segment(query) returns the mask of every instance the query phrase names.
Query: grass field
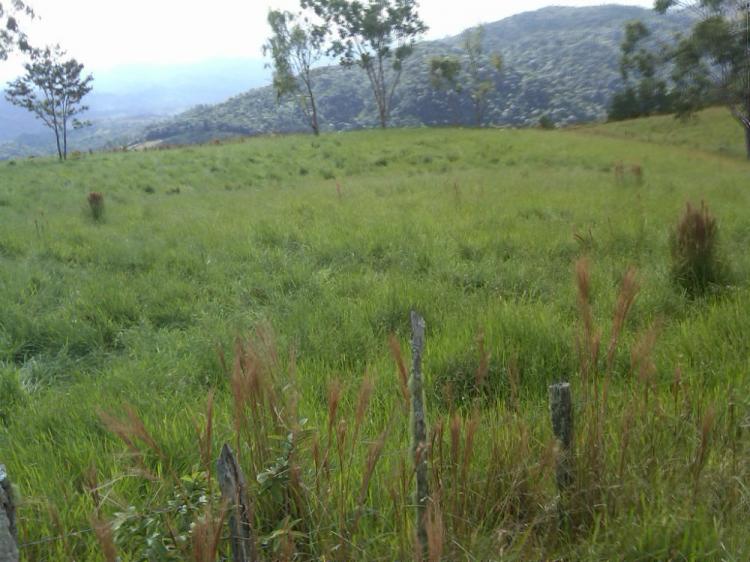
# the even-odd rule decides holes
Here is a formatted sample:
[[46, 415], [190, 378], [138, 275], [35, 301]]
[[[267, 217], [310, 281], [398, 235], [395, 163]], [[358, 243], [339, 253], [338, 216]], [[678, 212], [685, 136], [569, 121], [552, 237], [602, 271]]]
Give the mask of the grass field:
[[[200, 544], [209, 544], [220, 508], [212, 467], [224, 440], [238, 448], [256, 506], [258, 546], [264, 559], [333, 560], [403, 560], [413, 556], [414, 517], [408, 423], [390, 334], [394, 334], [408, 365], [411, 308], [424, 315], [427, 326], [425, 364], [433, 498], [430, 558], [452, 560], [574, 559], [747, 560], [750, 556], [750, 401], [748, 394], [750, 359], [750, 165], [742, 159], [742, 132], [725, 113], [713, 109], [687, 124], [663, 118], [563, 131], [417, 129], [265, 138], [174, 150], [86, 155], [62, 165], [44, 158], [0, 165], [0, 456], [23, 498], [19, 513], [21, 551], [26, 560], [97, 560], [109, 533], [91, 531], [93, 519], [115, 522], [114, 538], [121, 560], [201, 560]], [[669, 235], [687, 201], [706, 201], [719, 223], [722, 258], [730, 270], [725, 283], [701, 297], [690, 297], [670, 280]], [[576, 479], [569, 494], [559, 499], [554, 481], [555, 447], [548, 416], [547, 385], [570, 379], [576, 408]], [[576, 345], [582, 322], [574, 272], [577, 259], [588, 257], [593, 321], [601, 330], [601, 357], [588, 372], [581, 357], [593, 356], [593, 336]], [[622, 277], [630, 266], [637, 268], [638, 294], [607, 360]], [[644, 180], [615, 181], [613, 164], [640, 165]], [[93, 221], [86, 199], [91, 191], [104, 193], [104, 218]], [[557, 504], [566, 505], [571, 519], [561, 528]]]

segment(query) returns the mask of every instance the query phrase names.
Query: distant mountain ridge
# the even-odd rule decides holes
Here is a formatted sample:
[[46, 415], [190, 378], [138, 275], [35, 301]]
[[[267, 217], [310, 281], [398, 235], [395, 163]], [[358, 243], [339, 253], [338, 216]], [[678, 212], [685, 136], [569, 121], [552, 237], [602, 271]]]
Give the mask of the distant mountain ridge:
[[[688, 14], [659, 15], [647, 9], [616, 4], [584, 8], [550, 7], [517, 15], [485, 25], [485, 52], [500, 52], [505, 62], [505, 69], [496, 83], [496, 92], [490, 100], [486, 120], [489, 124], [523, 126], [536, 124], [542, 115], [548, 115], [554, 122], [562, 124], [603, 119], [612, 94], [621, 86], [619, 70], [620, 45], [625, 23], [635, 19], [643, 20], [652, 30], [654, 41], [670, 41], [674, 34], [686, 30], [693, 20]], [[147, 139], [168, 142], [195, 142], [228, 135], [302, 131], [307, 130], [299, 108], [292, 99], [279, 103], [271, 86], [248, 91], [217, 105], [199, 106], [147, 129]], [[428, 64], [433, 55], [461, 55], [461, 35], [419, 43], [413, 56], [406, 62], [401, 84], [397, 90], [391, 120], [392, 126], [444, 125], [454, 123], [471, 124], [472, 116], [469, 100], [464, 96], [457, 108], [452, 107], [445, 94], [434, 90], [429, 83]], [[376, 112], [365, 74], [360, 69], [332, 66], [317, 69], [316, 89], [323, 130], [345, 130], [377, 125]]]

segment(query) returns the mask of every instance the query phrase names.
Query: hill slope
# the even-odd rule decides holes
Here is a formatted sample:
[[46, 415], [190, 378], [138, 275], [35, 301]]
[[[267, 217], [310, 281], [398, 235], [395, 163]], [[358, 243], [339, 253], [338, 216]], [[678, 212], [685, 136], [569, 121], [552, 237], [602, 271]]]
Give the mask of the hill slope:
[[[671, 38], [672, 34], [686, 28], [690, 20], [686, 15], [658, 16], [652, 11], [640, 8], [611, 5], [587, 8], [552, 7], [515, 16], [486, 25], [485, 51], [502, 53], [505, 61], [505, 70], [497, 83], [497, 92], [490, 101], [486, 120], [491, 123], [522, 126], [536, 123], [541, 115], [548, 114], [558, 123], [589, 121], [604, 117], [609, 99], [620, 83], [618, 61], [623, 25], [629, 20], [642, 19], [653, 29], [656, 40]], [[274, 131], [287, 132], [306, 129], [299, 110], [292, 100], [278, 105], [272, 87], [266, 87], [241, 94], [219, 105], [198, 107], [150, 129], [148, 138], [175, 142], [207, 139], [228, 134], [251, 134]], [[443, 95], [430, 88], [427, 63], [432, 56], [448, 54], [461, 55], [461, 35], [442, 40], [420, 43], [412, 57], [407, 61], [401, 85], [397, 91], [391, 122], [396, 126], [434, 125], [472, 122], [470, 102], [466, 96], [462, 97], [456, 111]], [[344, 130], [376, 125], [376, 113], [365, 74], [358, 69], [345, 69], [336, 66], [318, 69], [317, 89], [322, 124], [329, 130]]]
[[[91, 517], [111, 522], [121, 560], [188, 560], [205, 517], [223, 513], [213, 468], [222, 443], [231, 442], [246, 474], [261, 560], [412, 560], [413, 475], [408, 416], [388, 343], [392, 333], [408, 355], [409, 309], [419, 310], [428, 322], [424, 357], [431, 489], [444, 524], [444, 560], [714, 560], [750, 560], [747, 523], [750, 437], [747, 431], [750, 342], [749, 164], [737, 158], [641, 140], [653, 120], [626, 123], [632, 138], [612, 138], [622, 130], [583, 128], [574, 131], [418, 129], [285, 136], [171, 150], [85, 155], [62, 164], [46, 158], [0, 165], [0, 458], [23, 497], [17, 520], [25, 560], [102, 560]], [[668, 236], [686, 200], [707, 200], [720, 222], [722, 254], [733, 269], [727, 285], [706, 298], [689, 298], [670, 282]], [[640, 290], [619, 336], [610, 369], [602, 357], [592, 379], [609, 384], [607, 393], [583, 383], [573, 263], [583, 255], [591, 261], [591, 316], [607, 350], [622, 274], [636, 265]], [[555, 451], [546, 396], [549, 382], [570, 380], [575, 406], [575, 479], [568, 504], [555, 489]], [[611, 164], [618, 159], [643, 166], [643, 183], [615, 181]], [[265, 537], [288, 526], [294, 533], [283, 558]], [[85, 202], [90, 191], [104, 192], [105, 218], [94, 221]], [[558, 506], [570, 505], [576, 531], [561, 532]], [[226, 534], [219, 533], [221, 558], [229, 559]], [[257, 328], [260, 336], [244, 348], [244, 336]], [[268, 400], [258, 400], [257, 387], [268, 389]], [[672, 120], [676, 137], [686, 133]]]

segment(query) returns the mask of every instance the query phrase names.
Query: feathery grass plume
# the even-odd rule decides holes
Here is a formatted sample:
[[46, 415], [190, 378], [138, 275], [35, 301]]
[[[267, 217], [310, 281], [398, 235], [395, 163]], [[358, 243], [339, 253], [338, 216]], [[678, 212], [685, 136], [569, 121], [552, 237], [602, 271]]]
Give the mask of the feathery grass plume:
[[712, 405], [707, 408], [702, 418], [700, 429], [700, 442], [693, 461], [692, 468], [694, 483], [694, 498], [697, 493], [698, 487], [698, 481], [707, 461], [710, 450], [712, 432], [716, 418], [716, 408]]
[[103, 216], [104, 212], [104, 195], [100, 192], [90, 192], [87, 197], [88, 202], [92, 218], [96, 221], [100, 220]]
[[208, 509], [207, 512], [193, 523], [191, 531], [192, 545], [193, 562], [216, 562], [219, 558], [219, 550], [222, 539], [222, 533], [225, 521], [227, 510], [223, 509], [219, 517], [214, 516]]
[[722, 282], [726, 275], [726, 269], [719, 256], [719, 230], [717, 220], [710, 212], [706, 204], [703, 200], [699, 209], [688, 202], [684, 212], [671, 234], [670, 240], [671, 260], [671, 275], [674, 282], [692, 296], [697, 296], [705, 292], [709, 286]]
[[203, 429], [195, 420], [194, 425], [198, 439], [199, 451], [202, 464], [209, 476], [209, 488], [210, 486], [211, 467], [213, 466], [212, 451], [213, 429], [214, 389], [209, 391], [206, 403], [205, 425]]
[[404, 402], [406, 408], [409, 408], [410, 401], [409, 380], [409, 375], [403, 356], [400, 345], [394, 334], [389, 335], [389, 348], [397, 366], [401, 391]]
[[649, 398], [649, 393], [656, 390], [653, 379], [656, 374], [657, 370], [653, 357], [653, 352], [661, 330], [661, 322], [657, 320], [641, 335], [631, 349], [631, 372], [636, 375], [643, 386], [644, 394], [644, 399], [643, 404], [644, 408], [648, 408]]
[[426, 529], [427, 527], [428, 549], [428, 562], [440, 562], [442, 559], [445, 540], [445, 527], [443, 521], [443, 516], [440, 504], [440, 498], [439, 494], [433, 494], [433, 497], [429, 503], [428, 507]]
[[477, 337], [477, 341], [479, 352], [480, 361], [476, 372], [475, 381], [476, 390], [479, 396], [482, 395], [489, 370], [490, 352], [485, 349], [485, 335], [483, 331], [480, 331]]
[[172, 472], [171, 464], [169, 458], [162, 450], [146, 428], [141, 418], [130, 405], [125, 405], [124, 409], [126, 415], [125, 419], [118, 418], [102, 410], [98, 410], [98, 415], [105, 427], [119, 438], [126, 445], [138, 467], [142, 471], [142, 475], [148, 479], [156, 480], [157, 476], [146, 466], [144, 452], [136, 445], [140, 441], [157, 456], [166, 470]]
[[91, 521], [92, 526], [103, 556], [106, 562], [119, 562], [111, 525], [109, 522], [102, 520], [95, 516]]
[[577, 339], [577, 344], [582, 378], [585, 384], [590, 381], [595, 372], [598, 360], [601, 336], [595, 329], [591, 304], [590, 261], [584, 257], [576, 261], [575, 268], [577, 291], [577, 301], [579, 313], [582, 323], [582, 330]]
[[622, 281], [615, 308], [612, 326], [612, 331], [607, 353], [607, 373], [611, 374], [614, 364], [615, 354], [619, 339], [627, 316], [636, 298], [640, 288], [637, 279], [637, 271], [634, 267], [630, 267], [625, 274]]

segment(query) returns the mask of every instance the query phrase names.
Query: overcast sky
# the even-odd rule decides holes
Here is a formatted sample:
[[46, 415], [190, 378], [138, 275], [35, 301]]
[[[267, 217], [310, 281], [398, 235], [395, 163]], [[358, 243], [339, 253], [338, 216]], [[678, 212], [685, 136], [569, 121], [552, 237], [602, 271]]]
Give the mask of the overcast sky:
[[[168, 63], [189, 62], [219, 57], [262, 58], [261, 47], [267, 35], [266, 14], [270, 8], [295, 10], [300, 3], [296, 0], [28, 0], [42, 19], [27, 25], [36, 44], [59, 43], [93, 71], [131, 63]], [[457, 33], [478, 23], [495, 21], [516, 13], [536, 9], [550, 4], [575, 6], [598, 5], [604, 2], [598, 0], [421, 0], [420, 13], [430, 28], [427, 38], [436, 38]], [[18, 63], [10, 62], [0, 64], [0, 79], [7, 79], [18, 72]], [[653, 0], [622, 0], [617, 3], [651, 7]]]

